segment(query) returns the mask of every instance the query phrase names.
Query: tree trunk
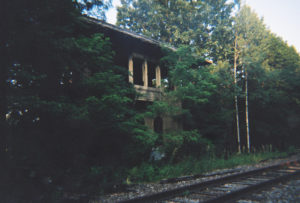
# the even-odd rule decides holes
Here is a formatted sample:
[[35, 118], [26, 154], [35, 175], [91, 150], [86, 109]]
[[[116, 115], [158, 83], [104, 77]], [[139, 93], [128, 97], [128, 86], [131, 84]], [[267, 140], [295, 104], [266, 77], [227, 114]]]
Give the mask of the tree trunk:
[[238, 149], [238, 153], [241, 153], [240, 133], [239, 122], [239, 114], [238, 105], [237, 88], [237, 61], [238, 57], [237, 48], [237, 34], [235, 37], [234, 54], [234, 82], [235, 100], [235, 107], [236, 121], [237, 135]]
[[248, 75], [247, 70], [248, 69], [244, 68], [245, 74], [245, 105], [246, 117], [245, 121], [246, 119], [246, 125], [247, 141], [247, 150], [249, 154], [251, 150], [250, 147], [250, 134], [249, 123], [249, 119], [248, 102]]

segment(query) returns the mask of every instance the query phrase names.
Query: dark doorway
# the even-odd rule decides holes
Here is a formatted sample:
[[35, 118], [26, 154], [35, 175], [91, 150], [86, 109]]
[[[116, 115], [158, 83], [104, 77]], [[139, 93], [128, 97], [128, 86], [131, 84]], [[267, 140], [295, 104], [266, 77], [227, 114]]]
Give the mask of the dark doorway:
[[163, 122], [162, 118], [158, 116], [158, 118], [157, 116], [154, 120], [154, 131], [157, 133], [162, 133], [163, 131]]

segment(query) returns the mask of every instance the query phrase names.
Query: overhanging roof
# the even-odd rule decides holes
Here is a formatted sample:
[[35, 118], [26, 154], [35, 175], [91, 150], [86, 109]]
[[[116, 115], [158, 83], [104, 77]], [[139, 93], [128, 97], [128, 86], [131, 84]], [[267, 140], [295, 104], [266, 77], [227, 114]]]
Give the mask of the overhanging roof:
[[[102, 20], [101, 20], [86, 16], [83, 16], [81, 19], [84, 21], [88, 22], [86, 23], [94, 24], [101, 27], [101, 28], [113, 31], [124, 35], [129, 36], [135, 39], [145, 43], [151, 44], [152, 46], [161, 47], [166, 47], [174, 51], [178, 50], [174, 47], [172, 47], [172, 46], [162, 42], [143, 35], [137, 33], [127, 29], [121, 28], [115, 25], [111, 24], [108, 23]], [[207, 58], [204, 63], [205, 63], [206, 65], [214, 63], [210, 60], [207, 60]]]
[[110, 24], [102, 20], [101, 20], [86, 16], [83, 16], [82, 19], [83, 20], [89, 23], [92, 23], [107, 29], [113, 30], [122, 34], [130, 36], [136, 39], [140, 40], [144, 42], [149, 43], [156, 46], [162, 47], [164, 46], [169, 48], [173, 50], [176, 50], [176, 48], [172, 47], [169, 46], [164, 43], [146, 36], [145, 36], [129, 30], [127, 29], [121, 28], [115, 25]]

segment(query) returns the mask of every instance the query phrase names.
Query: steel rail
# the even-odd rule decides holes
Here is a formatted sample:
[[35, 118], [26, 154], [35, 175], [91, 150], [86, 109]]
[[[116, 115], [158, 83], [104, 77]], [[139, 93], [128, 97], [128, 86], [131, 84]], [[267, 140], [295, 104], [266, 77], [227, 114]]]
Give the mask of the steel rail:
[[298, 170], [298, 171], [284, 175], [265, 181], [255, 184], [247, 186], [247, 187], [233, 191], [229, 193], [224, 194], [215, 198], [210, 199], [205, 201], [202, 202], [204, 203], [214, 203], [223, 202], [232, 201], [245, 194], [252, 193], [268, 186], [271, 185], [281, 182], [283, 182], [287, 181], [296, 176], [300, 175], [300, 170]]
[[[173, 198], [180, 195], [187, 191], [191, 191], [200, 190], [209, 187], [222, 184], [231, 181], [233, 181], [240, 178], [247, 177], [267, 171], [272, 170], [283, 168], [283, 167], [288, 165], [292, 162], [298, 162], [299, 164], [300, 159], [285, 162], [265, 167], [254, 169], [244, 172], [240, 172], [235, 174], [215, 179], [193, 184], [172, 189], [169, 190], [138, 197], [126, 200], [120, 201], [118, 203], [126, 203], [149, 202], [154, 202]], [[287, 177], [280, 177], [270, 180], [262, 182], [259, 187], [257, 184], [249, 186], [245, 188], [234, 191], [226, 194], [219, 197], [216, 197], [210, 200], [204, 201], [205, 202], [220, 202], [228, 200], [237, 197], [239, 193], [243, 193], [246, 191], [251, 191], [258, 187], [260, 188], [270, 184], [282, 181], [282, 179], [287, 178], [294, 175], [294, 173], [290, 173]], [[300, 171], [297, 171], [297, 174], [300, 173]]]

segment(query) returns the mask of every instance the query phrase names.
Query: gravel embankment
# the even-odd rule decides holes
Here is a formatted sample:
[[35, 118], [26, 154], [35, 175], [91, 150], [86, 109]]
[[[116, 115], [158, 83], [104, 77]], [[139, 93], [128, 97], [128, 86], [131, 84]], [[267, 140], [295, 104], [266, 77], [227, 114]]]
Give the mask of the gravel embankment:
[[283, 183], [281, 183], [277, 185], [275, 185], [271, 188], [266, 189], [259, 192], [257, 192], [243, 198], [239, 198], [241, 199], [235, 202], [240, 203], [290, 203], [299, 203], [300, 201], [300, 177], [299, 177], [295, 180], [290, 181]]
[[[166, 184], [156, 183], [134, 184], [129, 186], [127, 192], [123, 192], [104, 195], [99, 197], [95, 198], [95, 200], [91, 200], [90, 203], [103, 203], [118, 202], [124, 200], [131, 199], [137, 197], [151, 194], [168, 190], [197, 183], [218, 178], [223, 177], [237, 173], [264, 167], [271, 165], [276, 164], [290, 160], [294, 160], [299, 157], [299, 155], [295, 155], [290, 157], [272, 160], [265, 161], [257, 164], [251, 165], [239, 166], [232, 169], [228, 169], [218, 170], [205, 174], [201, 177], [191, 180], [183, 180], [178, 182], [172, 183], [164, 183]], [[299, 192], [299, 181], [295, 183]], [[242, 201], [247, 202], [246, 199]], [[276, 193], [274, 191], [274, 196]], [[273, 201], [268, 201], [271, 202]]]

